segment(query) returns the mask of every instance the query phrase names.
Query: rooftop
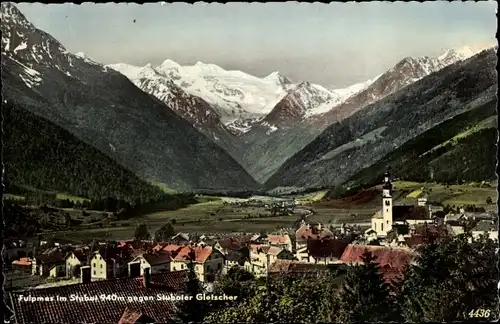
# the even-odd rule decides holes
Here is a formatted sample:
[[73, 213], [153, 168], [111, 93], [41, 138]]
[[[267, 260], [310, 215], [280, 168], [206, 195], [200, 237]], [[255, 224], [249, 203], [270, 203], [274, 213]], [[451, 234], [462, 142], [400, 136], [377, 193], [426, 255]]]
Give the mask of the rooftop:
[[312, 226], [302, 224], [300, 227], [296, 232], [296, 239], [297, 241], [301, 241], [303, 242], [308, 240], [309, 239], [316, 239], [329, 237], [333, 237], [333, 233], [330, 230], [323, 226], [319, 230]]
[[267, 239], [271, 245], [274, 244], [278, 245], [281, 244], [291, 244], [291, 240], [289, 235], [287, 234], [283, 235], [269, 235], [268, 234]]
[[382, 270], [385, 278], [388, 280], [389, 276], [394, 277], [402, 272], [405, 266], [413, 261], [415, 254], [414, 252], [407, 248], [399, 247], [392, 247], [368, 245], [359, 245], [349, 244], [339, 260], [347, 264], [357, 264], [362, 263], [362, 256], [365, 251], [370, 251], [374, 255]]
[[197, 247], [186, 246], [180, 250], [174, 259], [176, 261], [188, 261], [190, 258], [190, 253], [194, 253], [195, 260], [193, 261], [200, 263], [204, 263], [212, 253], [213, 251], [212, 247], [207, 247], [195, 246]]
[[172, 256], [170, 252], [166, 251], [159, 251], [161, 252], [146, 253], [141, 256], [152, 266], [167, 263], [171, 261], [172, 261]]
[[[97, 281], [86, 284], [79, 284], [24, 291], [17, 291], [10, 294], [17, 323], [118, 323], [124, 314], [127, 307], [131, 308], [135, 311], [151, 318], [157, 323], [166, 323], [172, 321], [173, 305], [171, 301], [157, 300], [156, 294], [168, 294], [181, 291], [186, 277], [186, 271], [179, 271], [155, 275], [151, 275], [151, 287], [145, 289], [142, 278], [131, 278]], [[67, 297], [68, 301], [27, 301], [21, 300], [21, 296], [38, 298]], [[71, 295], [82, 297], [98, 297], [94, 300], [84, 302], [70, 301]], [[98, 296], [117, 296], [117, 301], [102, 299]], [[146, 297], [147, 300], [139, 301], [138, 297]]]
[[307, 248], [310, 256], [314, 258], [320, 258], [333, 257], [339, 259], [342, 255], [348, 245], [349, 242], [344, 240], [334, 239], [321, 239], [317, 240], [309, 240], [307, 244]]
[[404, 205], [394, 206], [392, 211], [393, 215], [393, 220], [395, 221], [411, 219], [412, 220], [425, 220], [430, 219], [429, 209], [423, 206]]

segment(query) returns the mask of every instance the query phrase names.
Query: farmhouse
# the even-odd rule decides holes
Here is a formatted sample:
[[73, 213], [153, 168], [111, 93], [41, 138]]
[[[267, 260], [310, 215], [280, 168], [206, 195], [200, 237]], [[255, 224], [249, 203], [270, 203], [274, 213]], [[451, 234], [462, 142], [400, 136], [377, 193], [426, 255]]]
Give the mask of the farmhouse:
[[491, 220], [480, 220], [476, 225], [474, 228], [472, 228], [471, 232], [473, 239], [477, 239], [480, 235], [485, 235], [491, 239], [494, 240], [498, 241], [498, 226], [495, 221]]
[[411, 205], [398, 205], [394, 206], [392, 198], [393, 188], [392, 184], [390, 180], [390, 176], [388, 172], [386, 172], [382, 189], [382, 209], [373, 216], [371, 221], [372, 225], [372, 229], [376, 232], [378, 237], [386, 237], [388, 232], [392, 229], [394, 225], [414, 225], [432, 222], [431, 213], [431, 207], [425, 198], [419, 198], [417, 206]]
[[49, 253], [42, 254], [34, 258], [32, 262], [32, 274], [37, 275], [55, 277], [63, 276], [66, 274], [65, 267], [65, 260], [64, 256], [61, 251], [56, 250]]
[[307, 246], [300, 248], [296, 253], [296, 257], [299, 261], [304, 262], [318, 264], [330, 264], [339, 263], [339, 260], [342, 254], [349, 243], [347, 240], [335, 239], [325, 238], [327, 239], [311, 239], [307, 242]]
[[126, 260], [130, 258], [131, 251], [127, 249], [123, 248], [113, 248], [113, 247], [104, 245], [100, 247], [98, 251], [94, 251], [92, 257], [90, 261], [92, 279], [101, 279], [101, 280], [114, 278], [118, 277], [121, 271], [120, 270], [127, 264]]
[[243, 268], [246, 262], [250, 261], [250, 250], [248, 246], [246, 246], [236, 250], [229, 250], [227, 254], [225, 256], [225, 264], [223, 273], [227, 273], [230, 269], [236, 266], [239, 267]]
[[144, 275], [144, 269], [149, 268], [151, 274], [155, 274], [165, 272], [170, 272], [170, 264], [172, 260], [172, 257], [170, 253], [166, 251], [156, 251], [158, 252], [145, 253], [139, 256], [135, 257], [132, 261], [128, 263], [129, 272], [130, 274], [130, 269], [131, 265], [136, 264], [140, 264], [140, 276]]
[[248, 246], [252, 237], [247, 235], [248, 236], [237, 236], [225, 238], [221, 239], [217, 241], [214, 247], [225, 255], [226, 255], [231, 251], [236, 251], [241, 249], [246, 246]]
[[291, 260], [295, 259], [293, 253], [285, 249], [279, 247], [266, 245], [250, 245], [250, 261], [245, 262], [244, 269], [248, 271], [253, 273], [256, 277], [262, 276], [266, 276], [270, 265], [279, 259], [286, 259]]
[[85, 253], [81, 250], [77, 250], [70, 252], [66, 255], [65, 260], [66, 266], [65, 264], [66, 276], [69, 277], [76, 277], [80, 275], [80, 271], [79, 270], [81, 266], [86, 265], [87, 261], [87, 254]]

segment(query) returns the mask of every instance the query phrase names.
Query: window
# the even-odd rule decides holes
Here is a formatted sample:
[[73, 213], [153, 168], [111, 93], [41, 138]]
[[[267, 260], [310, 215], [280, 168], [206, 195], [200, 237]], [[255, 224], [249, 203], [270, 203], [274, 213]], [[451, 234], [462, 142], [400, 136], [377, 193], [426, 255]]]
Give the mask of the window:
[[96, 271], [94, 269], [93, 274], [96, 275]]
[[93, 263], [93, 267], [96, 267], [96, 263]]
[[176, 267], [174, 265], [173, 270], [176, 271]]
[[100, 266], [101, 270], [103, 267], [102, 263]]
[[383, 231], [383, 223], [381, 223], [381, 231]]

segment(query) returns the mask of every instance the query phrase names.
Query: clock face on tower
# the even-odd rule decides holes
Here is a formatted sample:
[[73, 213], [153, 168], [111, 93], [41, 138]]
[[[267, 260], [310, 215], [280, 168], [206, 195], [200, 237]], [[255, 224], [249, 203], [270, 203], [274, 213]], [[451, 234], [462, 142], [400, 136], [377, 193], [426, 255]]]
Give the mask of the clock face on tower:
[[388, 206], [390, 206], [390, 202], [387, 200], [386, 202], [385, 200], [385, 205]]

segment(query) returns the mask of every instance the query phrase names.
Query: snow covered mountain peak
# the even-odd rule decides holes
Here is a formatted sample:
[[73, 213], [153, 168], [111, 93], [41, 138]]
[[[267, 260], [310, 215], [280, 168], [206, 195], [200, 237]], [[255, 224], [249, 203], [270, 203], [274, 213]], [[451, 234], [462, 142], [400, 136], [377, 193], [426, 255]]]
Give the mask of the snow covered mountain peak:
[[31, 29], [29, 30], [35, 29], [34, 25], [29, 22], [26, 18], [17, 8], [13, 3], [9, 2], [2, 2], [1, 5], [0, 17], [2, 24], [15, 24], [20, 27]]
[[441, 62], [446, 65], [449, 65], [455, 63], [455, 62], [467, 59], [475, 55], [477, 52], [472, 49], [471, 47], [467, 46], [460, 48], [450, 49], [445, 52], [441, 55], [437, 57], [437, 60]]
[[191, 68], [195, 68], [199, 70], [200, 72], [205, 73], [219, 73], [228, 72], [226, 71], [217, 65], [210, 63], [204, 63], [200, 61], [199, 61]]
[[170, 59], [166, 59], [156, 68], [163, 71], [170, 69], [180, 68], [181, 66], [176, 62]]
[[83, 59], [90, 60], [95, 62], [91, 57], [86, 54], [82, 52], [78, 52], [74, 54], [75, 56], [80, 58]]
[[264, 79], [274, 83], [285, 87], [286, 86], [292, 84], [292, 81], [281, 73], [281, 72], [278, 71], [274, 71], [264, 78]]

